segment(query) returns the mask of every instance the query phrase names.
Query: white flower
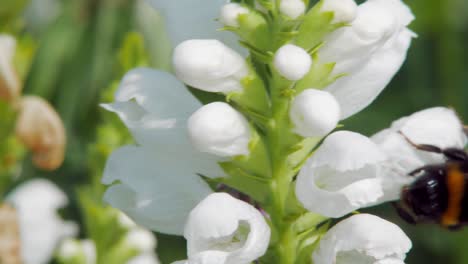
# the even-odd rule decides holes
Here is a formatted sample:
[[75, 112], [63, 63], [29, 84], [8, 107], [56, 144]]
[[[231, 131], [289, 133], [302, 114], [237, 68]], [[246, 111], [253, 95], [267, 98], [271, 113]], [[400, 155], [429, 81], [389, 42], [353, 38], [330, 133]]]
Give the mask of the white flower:
[[315, 153], [302, 168], [298, 176], [296, 184], [296, 196], [306, 209], [328, 217], [341, 217], [359, 208], [367, 206], [377, 201], [383, 194], [380, 177], [379, 179], [378, 175], [381, 163], [385, 161], [385, 156], [375, 144], [371, 140], [366, 137], [356, 133], [345, 131], [340, 131], [334, 133], [327, 137], [323, 143]]
[[229, 195], [224, 193], [214, 193], [206, 198], [192, 210], [188, 219], [185, 229], [184, 235], [187, 240], [188, 256], [188, 261], [178, 263], [203, 264], [247, 264], [252, 262], [262, 256], [266, 251], [269, 244], [270, 234], [270, 230], [268, 225], [260, 212], [252, 206]]
[[321, 239], [318, 247], [313, 254], [314, 263], [323, 264], [396, 264], [403, 264], [407, 252], [412, 248], [412, 243], [402, 230], [396, 225], [378, 217], [366, 214], [359, 214], [350, 217], [340, 222], [330, 229]]
[[218, 40], [207, 40], [196, 39], [186, 41], [180, 44], [175, 48], [173, 58], [173, 63], [176, 75], [179, 79], [189, 85], [202, 90], [210, 92], [218, 92], [227, 93], [235, 91], [241, 91], [243, 88], [241, 82], [248, 74], [248, 67], [244, 58], [233, 50]]
[[160, 263], [156, 255], [152, 253], [144, 253], [146, 254], [142, 254], [134, 258], [127, 262], [127, 264], [160, 264]]
[[17, 210], [20, 226], [21, 248], [21, 254], [25, 264], [44, 264], [49, 262], [57, 245], [62, 239], [76, 235], [77, 231], [77, 227], [75, 223], [63, 221], [57, 212], [57, 210], [67, 205], [68, 200], [65, 194], [52, 183], [43, 179], [39, 179], [26, 182], [15, 188], [7, 197], [7, 201], [11, 203]]
[[201, 105], [186, 89], [182, 83], [168, 73], [147, 69], [136, 69], [126, 74], [116, 94], [116, 102], [103, 106], [108, 110], [116, 112], [130, 130], [140, 146], [125, 146], [113, 152], [107, 162], [102, 181], [107, 184], [117, 183], [112, 185], [106, 192], [104, 197], [112, 206], [120, 209], [141, 225], [160, 232], [172, 234], [182, 234], [187, 215], [194, 206], [211, 192], [209, 186], [198, 177], [197, 172], [210, 177], [216, 177], [224, 175], [213, 156], [196, 151], [191, 145], [187, 132], [187, 121], [191, 113], [198, 109]]
[[230, 157], [240, 155], [249, 155], [250, 130], [249, 123], [242, 114], [238, 112], [227, 103], [219, 102], [215, 102], [204, 106], [199, 109], [192, 115], [188, 121], [188, 129], [190, 138], [193, 145], [200, 151], [214, 154], [219, 156]]
[[425, 152], [418, 150], [409, 143], [400, 132], [414, 143], [434, 145], [442, 149], [451, 147], [458, 148], [464, 148], [467, 142], [467, 138], [464, 132], [462, 123], [453, 110], [442, 107], [434, 107], [417, 112], [407, 117], [402, 118], [394, 122], [391, 127], [380, 132], [373, 136], [372, 140], [377, 143], [390, 159], [385, 165], [382, 177], [385, 196], [380, 199], [380, 202], [399, 199], [402, 187], [410, 183], [414, 178], [407, 175], [414, 170], [425, 165], [432, 164], [441, 163], [445, 160], [442, 155]]
[[240, 15], [244, 14], [248, 14], [250, 12], [249, 9], [237, 3], [228, 3], [222, 7], [220, 17], [220, 22], [225, 25], [228, 26], [235, 27], [239, 27], [239, 23], [238, 19]]
[[225, 31], [219, 31], [220, 25], [215, 20], [219, 14], [219, 10], [226, 4], [227, 0], [211, 0], [208, 2], [205, 0], [146, 0], [151, 4], [158, 10], [159, 10], [166, 19], [166, 25], [174, 47], [183, 41], [191, 39], [216, 39], [220, 40], [239, 52], [246, 52], [239, 44], [236, 35]]
[[289, 80], [296, 81], [302, 79], [309, 71], [312, 64], [312, 59], [310, 55], [303, 49], [295, 45], [290, 44], [286, 44], [279, 49], [276, 53], [274, 59], [274, 66], [282, 76]]
[[336, 62], [334, 74], [347, 74], [325, 89], [332, 93], [340, 103], [342, 110], [342, 119], [346, 118], [362, 110], [372, 102], [391, 80], [403, 63], [412, 39], [415, 35], [406, 26], [415, 18], [408, 7], [400, 0], [369, 0], [363, 4], [359, 5], [356, 18], [349, 27], [343, 27], [328, 35], [325, 41], [325, 45], [319, 50], [319, 59], [323, 62]]
[[327, 92], [315, 89], [306, 89], [293, 100], [290, 111], [290, 117], [295, 127], [295, 132], [304, 137], [320, 137], [324, 136], [333, 130], [337, 125], [340, 118], [340, 107], [334, 96]]
[[142, 252], [153, 252], [156, 246], [156, 240], [152, 232], [149, 231], [142, 228], [136, 227], [132, 229], [131, 229], [126, 235], [125, 239], [126, 243]]
[[325, 0], [322, 2], [321, 11], [324, 12], [334, 12], [333, 23], [348, 23], [353, 21], [356, 17], [357, 9], [357, 5], [354, 0]]
[[9, 100], [13, 99], [19, 96], [21, 88], [20, 82], [14, 68], [13, 61], [14, 56], [16, 51], [16, 41], [11, 35], [0, 34], [0, 99], [4, 99]]
[[77, 240], [69, 238], [63, 241], [59, 247], [57, 255], [62, 259], [66, 261], [69, 261], [77, 257], [83, 257], [86, 262], [82, 264], [96, 264], [96, 249], [94, 241], [88, 239], [82, 240]]
[[303, 0], [281, 0], [279, 9], [281, 13], [293, 19], [295, 19], [304, 14], [305, 10], [306, 10], [306, 6]]

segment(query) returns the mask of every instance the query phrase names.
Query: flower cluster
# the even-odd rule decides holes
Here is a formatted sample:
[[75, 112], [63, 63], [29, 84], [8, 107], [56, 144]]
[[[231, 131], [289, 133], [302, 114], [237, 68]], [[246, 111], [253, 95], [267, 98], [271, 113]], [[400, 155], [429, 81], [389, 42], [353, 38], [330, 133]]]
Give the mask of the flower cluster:
[[[309, 9], [307, 0], [261, 0], [227, 4], [220, 0], [201, 5], [195, 1], [151, 1], [165, 15], [170, 35], [175, 46], [173, 53], [173, 73], [144, 68], [134, 69], [125, 75], [115, 95], [115, 102], [102, 105], [106, 109], [116, 113], [129, 129], [137, 143], [116, 150], [107, 161], [102, 182], [110, 185], [103, 199], [127, 214], [138, 223], [159, 232], [184, 236], [187, 241], [187, 259], [176, 263], [250, 263], [258, 259], [262, 263], [308, 263], [313, 260], [315, 264], [350, 263], [402, 263], [412, 244], [398, 227], [378, 217], [364, 214], [349, 217], [328, 230], [327, 218], [340, 218], [358, 209], [397, 199], [402, 187], [410, 182], [407, 173], [413, 169], [442, 158], [413, 149], [404, 136], [417, 143], [432, 144], [442, 147], [462, 147], [467, 143], [462, 126], [452, 109], [434, 108], [419, 112], [397, 121], [389, 128], [370, 138], [350, 131], [332, 132], [340, 121], [357, 113], [369, 105], [387, 85], [402, 65], [414, 34], [407, 27], [415, 17], [401, 0], [370, 0], [360, 5], [351, 0], [323, 0]], [[218, 17], [225, 31], [214, 31], [217, 26], [210, 18]], [[239, 35], [240, 41], [235, 43], [227, 30]], [[226, 188], [230, 194], [220, 192]], [[187, 25], [194, 26], [188, 32]]]

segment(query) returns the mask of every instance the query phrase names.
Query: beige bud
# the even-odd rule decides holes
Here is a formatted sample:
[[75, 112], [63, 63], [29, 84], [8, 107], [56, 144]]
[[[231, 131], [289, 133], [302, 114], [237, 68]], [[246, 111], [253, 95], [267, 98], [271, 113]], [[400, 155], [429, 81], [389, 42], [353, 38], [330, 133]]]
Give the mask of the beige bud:
[[33, 96], [26, 96], [21, 99], [19, 114], [16, 125], [16, 134], [23, 144], [33, 152], [33, 161], [37, 167], [47, 170], [53, 170], [59, 167], [63, 163], [66, 140], [65, 129], [62, 121], [57, 113], [47, 101], [39, 97]]
[[20, 235], [18, 217], [15, 209], [7, 204], [0, 204], [0, 263], [15, 264], [21, 264], [20, 239]]
[[21, 83], [15, 70], [13, 64], [13, 58], [15, 53], [16, 47], [16, 42], [14, 38], [8, 35], [4, 35], [0, 34], [0, 99], [9, 101], [14, 100], [20, 95], [21, 89]]

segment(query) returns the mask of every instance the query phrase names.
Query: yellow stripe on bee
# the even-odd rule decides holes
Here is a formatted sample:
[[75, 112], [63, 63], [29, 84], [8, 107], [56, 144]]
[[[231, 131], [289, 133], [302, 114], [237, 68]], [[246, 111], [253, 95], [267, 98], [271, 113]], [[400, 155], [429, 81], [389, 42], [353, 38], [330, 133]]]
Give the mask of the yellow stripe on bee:
[[462, 206], [462, 201], [464, 196], [465, 188], [465, 181], [464, 176], [458, 164], [450, 164], [448, 167], [446, 181], [447, 186], [448, 190], [448, 205], [447, 209], [442, 216], [441, 220], [441, 224], [446, 227], [458, 225], [461, 214]]

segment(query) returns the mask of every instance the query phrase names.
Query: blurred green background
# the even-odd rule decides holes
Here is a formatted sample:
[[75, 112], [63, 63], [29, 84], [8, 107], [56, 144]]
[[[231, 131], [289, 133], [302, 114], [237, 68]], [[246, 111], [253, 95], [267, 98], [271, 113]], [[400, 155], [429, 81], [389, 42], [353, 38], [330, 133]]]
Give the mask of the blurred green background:
[[[38, 175], [50, 178], [59, 183], [71, 196], [73, 206], [65, 214], [71, 218], [79, 218], [74, 192], [76, 186], [95, 181], [91, 176], [94, 172], [88, 156], [89, 145], [96, 142], [98, 125], [105, 116], [97, 104], [105, 99], [104, 91], [116, 83], [128, 68], [141, 65], [162, 68], [169, 68], [170, 45], [163, 31], [164, 26], [161, 17], [141, 0], [36, 0], [32, 6], [25, 0], [0, 0], [0, 31], [13, 33], [20, 38], [20, 50], [24, 56], [30, 55], [33, 59], [30, 65], [19, 65], [23, 76], [27, 76], [23, 93], [40, 95], [52, 102], [65, 122], [68, 134], [68, 147], [66, 160], [63, 166], [51, 175], [38, 171], [28, 164], [23, 173], [23, 179]], [[407, 4], [411, 7], [417, 18], [410, 27], [418, 34], [410, 50], [407, 61], [398, 75], [373, 104], [364, 111], [343, 123], [347, 129], [370, 135], [388, 126], [392, 120], [425, 108], [435, 106], [452, 106], [468, 124], [468, 22], [468, 0], [407, 0]], [[468, 228], [455, 232], [446, 231], [436, 226], [410, 226], [402, 222], [388, 204], [368, 210], [385, 217], [403, 227], [415, 244], [407, 260], [409, 264], [429, 263], [468, 264]], [[158, 249], [162, 262], [167, 264], [173, 251], [178, 251], [180, 256], [184, 254], [183, 240], [168, 236], [158, 235], [159, 243]]]

